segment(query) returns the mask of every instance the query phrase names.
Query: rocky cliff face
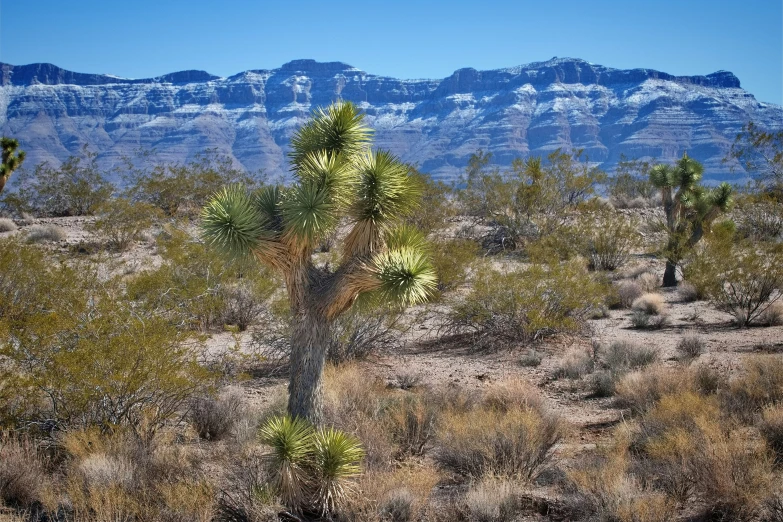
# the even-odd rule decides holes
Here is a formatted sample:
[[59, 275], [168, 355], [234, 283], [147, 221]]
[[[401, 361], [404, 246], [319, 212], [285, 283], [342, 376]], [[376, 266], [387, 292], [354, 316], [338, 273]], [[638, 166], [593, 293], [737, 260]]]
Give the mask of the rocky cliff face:
[[84, 145], [99, 153], [99, 163], [108, 168], [141, 149], [156, 149], [158, 161], [185, 161], [212, 147], [252, 172], [262, 168], [271, 174], [287, 173], [286, 154], [291, 135], [313, 108], [340, 99], [355, 101], [367, 114], [369, 123], [376, 131], [376, 143], [437, 177], [450, 179], [462, 172], [469, 156], [479, 148], [492, 152], [496, 164], [508, 165], [515, 157], [546, 154], [559, 147], [584, 150], [589, 159], [610, 171], [621, 155], [670, 161], [685, 152], [705, 163], [708, 180], [740, 179], [745, 173], [721, 162], [742, 125], [749, 120], [769, 129], [783, 129], [783, 107], [759, 102], [742, 88], [736, 76], [723, 70], [706, 76], [678, 77], [647, 69], [617, 70], [575, 59], [556, 59], [488, 72], [462, 68], [443, 80], [405, 80], [376, 76], [339, 62], [292, 61], [275, 70], [250, 70], [224, 79], [201, 71], [183, 71], [155, 78], [138, 80], [67, 71], [50, 64], [14, 65], [0, 64], [0, 132], [16, 137], [28, 154], [28, 166], [45, 160], [57, 164], [70, 155], [79, 154]]

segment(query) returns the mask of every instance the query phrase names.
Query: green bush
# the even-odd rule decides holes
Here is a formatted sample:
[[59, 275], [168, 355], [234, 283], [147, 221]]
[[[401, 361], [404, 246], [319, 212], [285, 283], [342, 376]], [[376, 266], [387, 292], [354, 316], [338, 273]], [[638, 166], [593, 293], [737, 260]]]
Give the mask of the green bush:
[[105, 240], [111, 248], [122, 251], [127, 249], [134, 240], [138, 239], [139, 235], [154, 224], [160, 216], [160, 211], [154, 206], [143, 203], [133, 202], [125, 198], [116, 198], [100, 204], [95, 210], [96, 219], [87, 229]]
[[110, 431], [118, 426], [129, 426], [139, 430], [153, 431], [169, 419], [181, 413], [183, 405], [196, 393], [202, 393], [211, 386], [214, 377], [199, 364], [200, 352], [189, 337], [163, 318], [136, 306], [125, 297], [118, 280], [101, 280], [86, 266], [70, 266], [45, 258], [43, 252], [32, 247], [15, 244], [12, 249], [0, 248], [0, 356], [5, 361], [0, 367], [0, 400], [6, 422], [22, 421], [62, 427], [96, 425]]
[[250, 187], [257, 186], [257, 180], [241, 169], [235, 168], [230, 158], [219, 155], [216, 150], [208, 150], [204, 153], [197, 155], [195, 159], [185, 164], [159, 164], [150, 168], [135, 167], [129, 160], [124, 181], [127, 186], [126, 196], [133, 200], [153, 205], [160, 209], [167, 215], [172, 216], [181, 211], [188, 213], [198, 212], [214, 193], [226, 186], [237, 183]]
[[243, 329], [260, 313], [259, 307], [277, 290], [277, 284], [268, 270], [262, 268], [251, 258], [226, 262], [221, 255], [182, 231], [169, 227], [158, 239], [158, 249], [164, 263], [157, 269], [140, 272], [127, 281], [127, 294], [130, 299], [138, 302], [157, 316], [166, 318], [172, 324], [189, 329], [204, 331], [223, 327], [227, 323]]
[[581, 243], [579, 249], [584, 257], [588, 260], [588, 267], [592, 270], [605, 270], [612, 271], [626, 264], [633, 250], [640, 245], [640, 236], [636, 220], [622, 214], [604, 211], [583, 216], [578, 235]]
[[431, 260], [438, 276], [438, 291], [443, 292], [453, 290], [466, 282], [468, 271], [477, 262], [480, 249], [476, 242], [466, 239], [455, 239], [443, 241], [436, 241], [431, 244]]
[[760, 322], [766, 312], [782, 295], [779, 289], [783, 288], [783, 249], [778, 245], [770, 245], [744, 241], [734, 242], [731, 233], [715, 233], [700, 250], [692, 255], [684, 270], [685, 277], [697, 288], [698, 292], [706, 296], [721, 309], [732, 314], [738, 326], [746, 326]]
[[108, 180], [106, 174], [101, 172], [97, 164], [97, 154], [85, 150], [85, 157], [71, 156], [57, 169], [45, 163], [40, 164], [32, 171], [21, 171], [13, 178], [12, 185], [16, 187], [16, 191], [3, 194], [3, 204], [18, 213], [30, 212], [40, 216], [79, 216], [92, 214], [98, 206], [110, 197], [116, 188]]
[[455, 304], [448, 320], [448, 330], [453, 333], [467, 332], [472, 334], [482, 346], [488, 343], [505, 344], [537, 339], [557, 333], [577, 333], [581, 331], [591, 310], [601, 304], [607, 294], [607, 288], [596, 280], [577, 262], [554, 262], [547, 264], [533, 264], [527, 267], [501, 272], [485, 266], [478, 269], [473, 281], [472, 289], [460, 302]]

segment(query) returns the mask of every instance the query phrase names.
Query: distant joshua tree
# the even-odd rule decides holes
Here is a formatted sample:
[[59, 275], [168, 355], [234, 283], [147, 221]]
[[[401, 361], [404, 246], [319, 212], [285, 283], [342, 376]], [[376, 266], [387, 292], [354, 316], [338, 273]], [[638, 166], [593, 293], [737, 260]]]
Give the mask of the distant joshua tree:
[[703, 166], [697, 161], [689, 157], [684, 153], [682, 158], [673, 165], [658, 164], [650, 170], [650, 181], [657, 188], [661, 190], [664, 210], [666, 218], [665, 227], [668, 237], [665, 253], [667, 259], [663, 282], [663, 287], [672, 287], [677, 285], [676, 268], [688, 250], [698, 243], [716, 218], [730, 209], [732, 204], [732, 188], [726, 181], [710, 191], [699, 184], [703, 174]]
[[25, 158], [25, 152], [21, 150], [17, 151], [19, 144], [17, 140], [9, 137], [2, 137], [0, 140], [0, 147], [2, 150], [2, 162], [0, 165], [0, 193], [2, 193], [7, 182], [13, 172], [22, 165]]
[[[388, 152], [370, 150], [370, 129], [362, 123], [363, 117], [353, 104], [340, 102], [314, 112], [313, 116], [293, 137], [290, 158], [296, 181], [290, 188], [266, 187], [252, 195], [239, 185], [230, 186], [217, 193], [202, 211], [202, 233], [209, 243], [234, 256], [252, 254], [261, 262], [278, 270], [284, 277], [292, 313], [291, 355], [288, 411], [291, 416], [304, 418], [317, 426], [323, 421], [322, 378], [333, 320], [350, 308], [360, 295], [370, 293], [385, 301], [408, 305], [425, 301], [436, 288], [436, 275], [424, 248], [424, 235], [401, 224], [403, 219], [420, 201], [420, 187], [409, 175], [409, 168]], [[316, 266], [311, 256], [323, 239], [333, 233], [343, 218], [347, 218], [352, 228], [345, 238], [339, 267], [333, 270]]]

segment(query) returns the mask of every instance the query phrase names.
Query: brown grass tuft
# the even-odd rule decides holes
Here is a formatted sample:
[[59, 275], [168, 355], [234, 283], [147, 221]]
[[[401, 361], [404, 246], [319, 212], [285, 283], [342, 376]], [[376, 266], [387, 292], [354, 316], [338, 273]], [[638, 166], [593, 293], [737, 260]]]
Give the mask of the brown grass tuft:
[[653, 315], [661, 315], [665, 308], [665, 302], [661, 294], [653, 293], [646, 293], [633, 301], [631, 309]]

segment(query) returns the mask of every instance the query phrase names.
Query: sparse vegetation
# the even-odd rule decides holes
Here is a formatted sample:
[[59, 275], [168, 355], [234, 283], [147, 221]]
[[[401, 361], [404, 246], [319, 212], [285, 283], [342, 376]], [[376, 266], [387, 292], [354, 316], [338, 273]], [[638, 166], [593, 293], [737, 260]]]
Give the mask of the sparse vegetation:
[[703, 352], [705, 348], [705, 342], [701, 337], [695, 334], [687, 334], [681, 338], [676, 347], [681, 360], [690, 361], [700, 356]]
[[0, 218], [0, 233], [15, 232], [18, 228], [16, 224], [13, 220], [8, 218]]

